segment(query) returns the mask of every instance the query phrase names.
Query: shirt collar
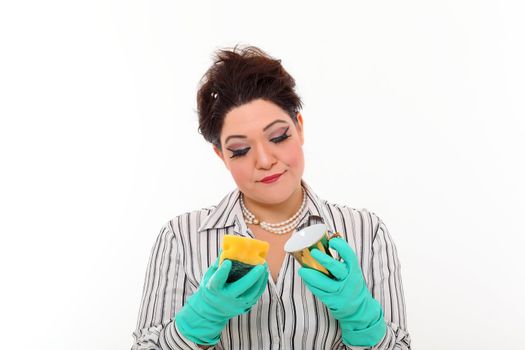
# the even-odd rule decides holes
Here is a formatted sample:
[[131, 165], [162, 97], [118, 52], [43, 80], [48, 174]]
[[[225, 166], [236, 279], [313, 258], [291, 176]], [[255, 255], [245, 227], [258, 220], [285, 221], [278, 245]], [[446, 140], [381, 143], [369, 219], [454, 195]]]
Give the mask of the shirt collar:
[[[229, 227], [234, 226], [234, 232], [243, 235], [248, 236], [246, 223], [244, 222], [240, 201], [241, 191], [237, 188], [224, 197], [212, 210], [208, 216], [199, 227], [198, 232], [205, 232], [211, 229], [223, 229]], [[318, 197], [309, 185], [303, 180], [300, 181], [305, 190], [307, 198], [306, 205], [306, 213], [298, 226], [303, 222], [313, 215], [321, 217], [323, 221], [328, 227], [331, 232], [335, 232], [327, 214], [327, 210], [324, 201]]]

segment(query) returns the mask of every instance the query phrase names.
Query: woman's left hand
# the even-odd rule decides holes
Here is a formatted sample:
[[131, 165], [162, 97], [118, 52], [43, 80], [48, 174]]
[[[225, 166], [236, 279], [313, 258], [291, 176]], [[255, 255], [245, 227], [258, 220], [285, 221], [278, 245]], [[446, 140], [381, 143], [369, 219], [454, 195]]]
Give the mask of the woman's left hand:
[[382, 339], [386, 331], [386, 325], [383, 318], [383, 312], [381, 306], [372, 296], [368, 290], [355, 254], [352, 249], [344, 239], [340, 238], [329, 239], [329, 246], [337, 251], [344, 261], [338, 261], [317, 249], [311, 250], [311, 255], [333, 275], [334, 279], [312, 268], [301, 267], [298, 272], [308, 289], [327, 306], [334, 318], [340, 322], [343, 340], [347, 345], [356, 346], [374, 346]]

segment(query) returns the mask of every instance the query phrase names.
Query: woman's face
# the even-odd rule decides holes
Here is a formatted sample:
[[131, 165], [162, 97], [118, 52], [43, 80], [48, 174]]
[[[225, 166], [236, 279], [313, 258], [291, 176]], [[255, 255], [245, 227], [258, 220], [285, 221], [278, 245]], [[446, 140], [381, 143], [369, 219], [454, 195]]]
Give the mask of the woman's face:
[[[298, 125], [296, 126], [288, 114], [278, 106], [271, 102], [259, 99], [233, 109], [226, 114], [220, 137], [222, 152], [214, 146], [215, 151], [223, 161], [241, 192], [251, 199], [261, 203], [274, 204], [283, 202], [290, 197], [300, 184], [304, 169], [304, 157], [302, 147], [304, 141], [302, 116], [298, 113]], [[275, 182], [267, 183], [260, 181], [265, 178], [276, 174], [282, 174]]]

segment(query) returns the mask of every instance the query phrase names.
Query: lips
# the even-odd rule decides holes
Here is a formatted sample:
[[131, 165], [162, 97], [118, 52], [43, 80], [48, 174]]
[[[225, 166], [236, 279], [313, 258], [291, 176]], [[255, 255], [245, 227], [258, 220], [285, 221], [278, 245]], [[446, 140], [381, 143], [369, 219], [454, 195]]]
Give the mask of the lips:
[[266, 177], [261, 180], [261, 182], [268, 182], [276, 179], [281, 176], [281, 175], [285, 173], [284, 172], [282, 173], [276, 174]]

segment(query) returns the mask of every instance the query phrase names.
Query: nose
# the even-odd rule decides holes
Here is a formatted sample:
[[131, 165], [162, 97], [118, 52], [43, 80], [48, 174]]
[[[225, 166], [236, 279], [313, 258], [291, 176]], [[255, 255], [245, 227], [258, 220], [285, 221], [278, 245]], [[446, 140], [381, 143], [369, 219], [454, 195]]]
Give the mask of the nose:
[[276, 163], [276, 159], [271, 150], [267, 147], [265, 145], [259, 144], [256, 148], [256, 168], [259, 169], [269, 169]]

